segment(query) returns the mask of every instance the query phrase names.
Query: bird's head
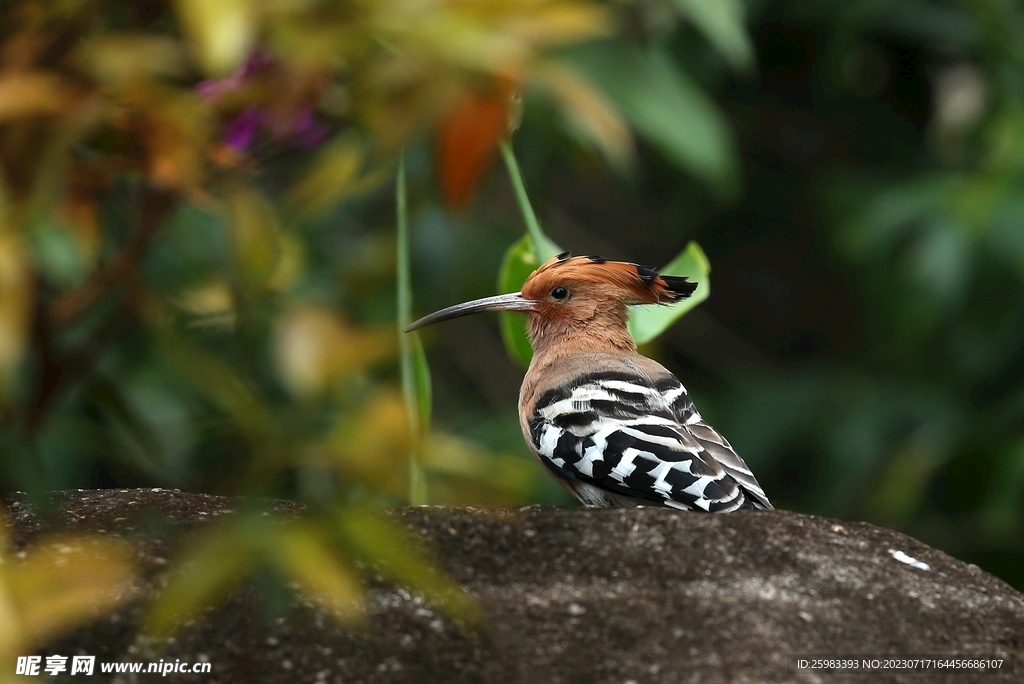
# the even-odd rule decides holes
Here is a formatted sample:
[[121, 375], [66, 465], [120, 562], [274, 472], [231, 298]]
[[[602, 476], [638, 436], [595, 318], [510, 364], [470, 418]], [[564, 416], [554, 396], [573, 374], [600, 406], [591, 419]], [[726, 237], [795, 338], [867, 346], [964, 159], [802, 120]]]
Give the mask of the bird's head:
[[424, 317], [406, 328], [410, 331], [443, 321], [483, 311], [520, 311], [528, 314], [531, 342], [536, 352], [555, 343], [585, 338], [600, 345], [603, 340], [614, 348], [634, 348], [626, 328], [626, 307], [630, 305], [674, 303], [691, 295], [698, 285], [682, 277], [663, 275], [649, 268], [632, 263], [613, 261], [594, 256], [572, 257], [565, 252], [543, 264], [528, 277], [520, 292], [485, 298], [449, 307]]

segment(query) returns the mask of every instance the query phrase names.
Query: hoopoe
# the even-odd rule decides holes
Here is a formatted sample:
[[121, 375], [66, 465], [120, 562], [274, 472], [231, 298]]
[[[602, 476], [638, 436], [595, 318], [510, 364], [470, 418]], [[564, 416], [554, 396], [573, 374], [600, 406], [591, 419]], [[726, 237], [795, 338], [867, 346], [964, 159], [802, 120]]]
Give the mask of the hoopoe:
[[585, 505], [602, 507], [652, 505], [712, 512], [773, 508], [749, 468], [723, 437], [703, 420], [681, 382], [659, 363], [640, 355], [627, 328], [627, 305], [674, 303], [691, 295], [697, 286], [683, 277], [667, 276], [637, 264], [604, 260], [600, 257], [572, 257], [566, 252], [544, 263], [526, 279], [521, 291], [472, 301], [440, 310], [407, 326], [406, 332], [439, 322], [483, 311], [518, 311], [527, 313], [529, 335], [534, 354], [519, 394], [520, 425], [527, 444], [548, 472]]

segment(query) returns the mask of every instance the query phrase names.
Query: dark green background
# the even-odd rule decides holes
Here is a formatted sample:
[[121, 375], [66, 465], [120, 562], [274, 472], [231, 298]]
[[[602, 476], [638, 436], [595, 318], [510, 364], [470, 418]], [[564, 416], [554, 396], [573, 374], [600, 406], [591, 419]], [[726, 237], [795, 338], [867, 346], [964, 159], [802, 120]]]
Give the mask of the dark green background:
[[[779, 508], [874, 522], [904, 531], [1024, 587], [1024, 223], [1024, 136], [1024, 67], [1020, 9], [1010, 4], [899, 2], [762, 2], [751, 8], [757, 73], [735, 76], [688, 29], [675, 32], [668, 41], [671, 53], [710, 89], [737, 135], [741, 183], [733, 199], [719, 200], [644, 145], [634, 177], [619, 180], [595, 160], [578, 158], [550, 128], [546, 112], [528, 108], [516, 144], [535, 206], [549, 235], [575, 252], [661, 265], [695, 238], [712, 261], [712, 297], [647, 350], [680, 376], [707, 419], [730, 439]], [[481, 439], [507, 445], [519, 439], [513, 416], [520, 371], [503, 357], [495, 320], [461, 320], [438, 330], [429, 348], [435, 376], [436, 422]], [[417, 228], [421, 312], [488, 293], [502, 250], [520, 228], [505, 174], [495, 173], [470, 216], [421, 215]], [[940, 99], [980, 93], [977, 116], [960, 127], [939, 121]], [[550, 487], [540, 498], [562, 501]], [[508, 231], [497, 240], [495, 226]]]

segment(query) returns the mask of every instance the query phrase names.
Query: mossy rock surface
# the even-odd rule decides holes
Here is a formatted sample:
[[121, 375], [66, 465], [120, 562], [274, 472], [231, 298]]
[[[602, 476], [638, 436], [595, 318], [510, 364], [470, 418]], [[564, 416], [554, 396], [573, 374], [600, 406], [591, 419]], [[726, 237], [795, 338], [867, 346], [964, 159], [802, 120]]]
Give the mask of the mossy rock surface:
[[[901, 534], [875, 526], [778, 511], [707, 515], [660, 509], [469, 508], [423, 507], [388, 512], [425, 543], [439, 563], [478, 599], [488, 621], [480, 633], [466, 633], [410, 592], [371, 579], [368, 618], [358, 625], [341, 625], [303, 600], [267, 601], [264, 583], [250, 581], [226, 603], [164, 645], [142, 644], [133, 636], [144, 597], [154, 592], [182, 533], [231, 512], [239, 502], [220, 497], [149, 489], [63, 492], [53, 495], [53, 509], [45, 515], [21, 498], [6, 501], [19, 545], [46, 532], [99, 531], [133, 541], [147, 578], [140, 583], [138, 601], [48, 646], [42, 653], [88, 653], [106, 661], [205, 660], [212, 664], [211, 675], [119, 675], [112, 681], [200, 681], [205, 683], [382, 682], [607, 684], [765, 682], [991, 682], [1024, 682], [1024, 596], [997, 578]], [[787, 658], [796, 654], [973, 654], [993, 654], [1016, 661], [1016, 672], [843, 675], [791, 672]], [[302, 510], [295, 503], [267, 501], [265, 506], [288, 514]]]

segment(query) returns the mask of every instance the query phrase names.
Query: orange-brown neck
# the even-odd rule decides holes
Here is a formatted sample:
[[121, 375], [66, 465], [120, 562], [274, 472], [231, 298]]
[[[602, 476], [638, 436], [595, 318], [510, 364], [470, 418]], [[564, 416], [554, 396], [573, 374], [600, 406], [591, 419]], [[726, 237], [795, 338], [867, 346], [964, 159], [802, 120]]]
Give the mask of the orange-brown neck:
[[529, 314], [528, 327], [531, 342], [534, 352], [534, 365], [546, 365], [558, 359], [583, 353], [601, 351], [617, 353], [636, 352], [636, 346], [627, 329], [627, 314], [625, 304], [593, 301], [584, 308], [576, 306], [573, 316], [545, 315], [545, 310]]

